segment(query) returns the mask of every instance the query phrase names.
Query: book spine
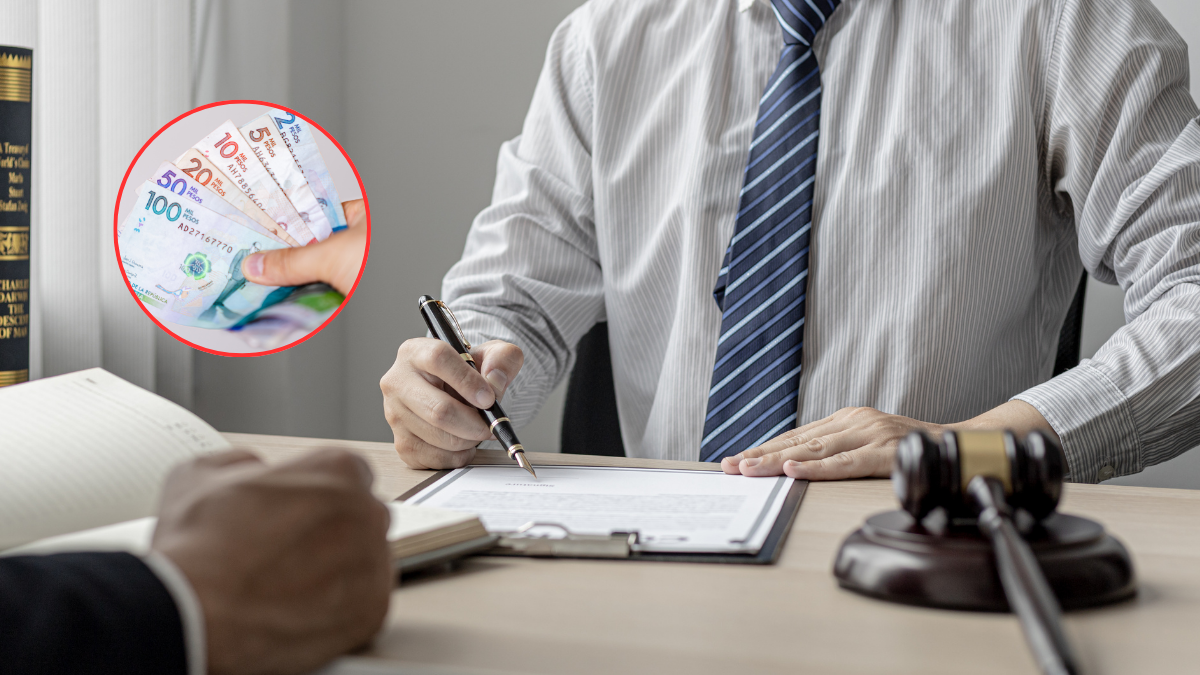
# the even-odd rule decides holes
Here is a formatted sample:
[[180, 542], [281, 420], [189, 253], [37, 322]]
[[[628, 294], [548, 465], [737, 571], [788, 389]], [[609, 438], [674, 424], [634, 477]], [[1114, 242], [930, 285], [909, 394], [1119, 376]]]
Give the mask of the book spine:
[[29, 376], [30, 280], [30, 201], [32, 116], [31, 105], [32, 77], [32, 49], [0, 46], [0, 387], [27, 381]]

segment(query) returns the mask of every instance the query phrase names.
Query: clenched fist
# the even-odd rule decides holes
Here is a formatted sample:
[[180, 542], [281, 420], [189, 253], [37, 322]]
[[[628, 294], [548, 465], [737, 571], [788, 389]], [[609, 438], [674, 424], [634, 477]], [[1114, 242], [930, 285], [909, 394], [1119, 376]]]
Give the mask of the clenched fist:
[[390, 518], [386, 507], [371, 495], [372, 472], [359, 457], [342, 451], [327, 450], [271, 467], [246, 452], [232, 452], [206, 457], [176, 469], [165, 482], [152, 548], [170, 559], [189, 580], [203, 611], [210, 674], [307, 673], [341, 654], [363, 645], [379, 630], [387, 611], [394, 576], [386, 536]]

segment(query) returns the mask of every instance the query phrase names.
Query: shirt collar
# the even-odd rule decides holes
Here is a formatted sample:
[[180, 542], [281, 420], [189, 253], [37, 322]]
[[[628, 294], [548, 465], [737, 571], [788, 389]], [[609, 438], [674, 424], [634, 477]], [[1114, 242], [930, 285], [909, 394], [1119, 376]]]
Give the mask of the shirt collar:
[[768, 1], [766, 0], [737, 0], [738, 8], [739, 12], [744, 12], [748, 10], [753, 6], [756, 1]]

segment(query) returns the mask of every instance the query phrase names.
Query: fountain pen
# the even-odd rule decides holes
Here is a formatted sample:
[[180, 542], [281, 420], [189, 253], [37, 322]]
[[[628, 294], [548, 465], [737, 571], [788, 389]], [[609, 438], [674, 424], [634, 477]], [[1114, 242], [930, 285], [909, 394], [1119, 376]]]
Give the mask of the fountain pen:
[[[421, 314], [431, 333], [437, 338], [447, 343], [467, 362], [478, 371], [479, 367], [470, 354], [471, 345], [466, 339], [454, 315], [445, 304], [428, 295], [422, 295], [419, 300]], [[505, 448], [509, 458], [537, 478], [533, 468], [525, 456], [524, 449], [517, 438], [510, 419], [505, 413], [497, 399], [489, 409], [479, 409], [480, 414], [496, 438]]]

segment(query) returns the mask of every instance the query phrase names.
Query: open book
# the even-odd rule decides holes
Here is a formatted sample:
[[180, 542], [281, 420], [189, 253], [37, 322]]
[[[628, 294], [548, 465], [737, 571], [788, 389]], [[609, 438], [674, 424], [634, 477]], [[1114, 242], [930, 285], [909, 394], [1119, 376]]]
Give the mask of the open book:
[[[97, 368], [0, 389], [0, 555], [89, 550], [148, 551], [155, 523], [154, 514], [163, 480], [174, 465], [208, 453], [230, 450], [230, 445], [216, 430], [188, 410]], [[399, 566], [410, 569], [485, 545], [490, 537], [476, 516], [451, 510], [394, 504], [389, 505], [393, 517], [388, 537]]]

